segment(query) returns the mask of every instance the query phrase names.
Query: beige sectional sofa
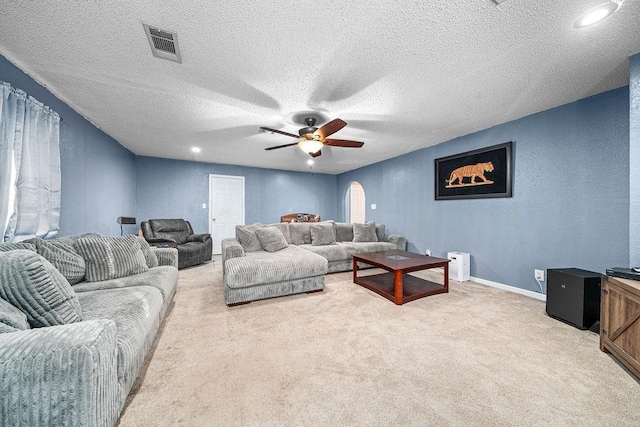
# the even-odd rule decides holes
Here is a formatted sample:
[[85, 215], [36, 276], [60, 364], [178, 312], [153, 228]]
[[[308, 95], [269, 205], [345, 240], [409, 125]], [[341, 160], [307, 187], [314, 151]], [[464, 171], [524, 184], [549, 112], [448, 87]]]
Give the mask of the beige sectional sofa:
[[320, 223], [281, 223], [264, 226], [260, 224], [236, 227], [236, 238], [222, 240], [222, 262], [226, 304], [231, 306], [256, 300], [298, 293], [320, 291], [324, 289], [324, 274], [352, 270], [352, 255], [359, 253], [365, 253], [389, 250], [404, 250], [406, 246], [405, 236], [385, 234], [385, 225], [372, 222], [364, 224], [341, 223], [330, 221]]

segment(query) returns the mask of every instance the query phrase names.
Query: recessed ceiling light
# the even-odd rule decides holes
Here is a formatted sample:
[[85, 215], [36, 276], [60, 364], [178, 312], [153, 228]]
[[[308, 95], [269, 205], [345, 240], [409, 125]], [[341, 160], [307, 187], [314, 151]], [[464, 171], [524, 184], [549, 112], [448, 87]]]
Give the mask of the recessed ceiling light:
[[195, 153], [200, 153], [201, 151], [202, 150], [198, 147], [193, 147], [192, 146], [191, 151]]
[[618, 7], [618, 3], [613, 2], [601, 5], [586, 12], [579, 17], [574, 23], [574, 28], [583, 28], [594, 24], [601, 21], [611, 15], [616, 11]]
[[313, 165], [314, 163], [315, 162], [311, 159], [309, 159], [308, 161], [307, 159], [307, 164], [309, 165]]

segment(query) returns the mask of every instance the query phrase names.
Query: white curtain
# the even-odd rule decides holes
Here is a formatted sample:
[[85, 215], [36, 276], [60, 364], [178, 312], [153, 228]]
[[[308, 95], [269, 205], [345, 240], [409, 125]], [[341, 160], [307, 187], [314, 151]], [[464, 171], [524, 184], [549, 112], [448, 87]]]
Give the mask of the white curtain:
[[3, 241], [20, 241], [31, 237], [54, 238], [59, 232], [61, 180], [60, 173], [59, 133], [60, 118], [58, 114], [21, 90], [12, 88], [10, 84], [0, 81], [0, 230]]

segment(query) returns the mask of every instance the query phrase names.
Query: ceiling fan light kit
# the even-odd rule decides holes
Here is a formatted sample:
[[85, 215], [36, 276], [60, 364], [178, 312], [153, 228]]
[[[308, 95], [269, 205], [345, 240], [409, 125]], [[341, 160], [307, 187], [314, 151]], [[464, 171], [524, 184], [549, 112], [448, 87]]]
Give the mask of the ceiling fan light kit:
[[361, 148], [364, 144], [363, 142], [348, 140], [326, 138], [344, 127], [348, 124], [340, 119], [335, 119], [318, 128], [314, 127], [317, 118], [311, 117], [307, 117], [305, 120], [306, 127], [299, 130], [299, 136], [287, 132], [265, 127], [260, 127], [260, 132], [267, 131], [273, 133], [277, 133], [299, 139], [299, 142], [271, 147], [266, 148], [267, 151], [297, 145], [303, 152], [310, 154], [313, 158], [321, 155], [321, 149], [325, 146]]
[[323, 148], [324, 144], [318, 140], [308, 139], [303, 139], [297, 144], [300, 149], [306, 153], [312, 154], [317, 152], [321, 150]]

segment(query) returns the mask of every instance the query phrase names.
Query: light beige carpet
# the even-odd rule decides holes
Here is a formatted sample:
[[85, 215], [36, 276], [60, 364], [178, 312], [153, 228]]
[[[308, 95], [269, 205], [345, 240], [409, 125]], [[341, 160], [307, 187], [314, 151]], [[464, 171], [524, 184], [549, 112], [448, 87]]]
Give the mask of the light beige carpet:
[[[166, 319], [153, 352], [121, 418], [120, 426], [152, 426], [169, 425], [202, 426], [246, 425], [255, 426], [417, 425], [530, 426], [605, 426], [640, 425], [640, 384], [607, 354], [600, 352], [598, 335], [579, 330], [546, 316], [544, 302], [470, 282], [452, 282], [450, 293], [433, 296], [399, 306], [351, 282], [351, 272], [327, 275], [325, 292], [285, 297], [229, 308], [224, 303], [219, 257], [214, 263], [181, 271], [174, 307]], [[420, 273], [441, 280], [437, 273]]]

